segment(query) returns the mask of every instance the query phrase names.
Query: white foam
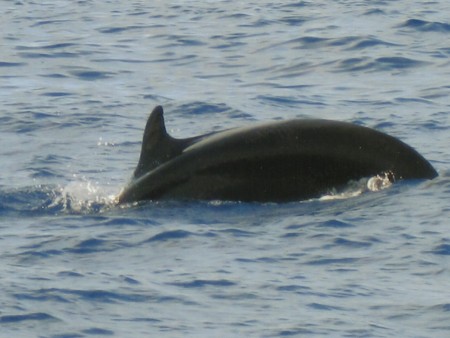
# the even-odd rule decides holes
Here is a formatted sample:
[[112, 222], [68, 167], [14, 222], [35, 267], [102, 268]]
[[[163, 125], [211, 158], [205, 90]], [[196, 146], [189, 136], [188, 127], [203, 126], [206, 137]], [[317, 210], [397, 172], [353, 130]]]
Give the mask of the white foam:
[[388, 188], [393, 184], [389, 177], [388, 172], [387, 174], [379, 175], [369, 178], [364, 178], [357, 181], [350, 181], [343, 189], [339, 190], [333, 190], [328, 194], [321, 197], [320, 200], [335, 200], [346, 199], [356, 197], [368, 191], [374, 192], [382, 190]]
[[77, 179], [60, 188], [60, 190], [50, 207], [61, 206], [64, 212], [92, 212], [96, 210], [101, 210], [113, 205], [116, 204], [116, 195], [108, 193], [98, 182], [94, 182], [84, 179]]
[[371, 191], [379, 191], [387, 188], [391, 186], [392, 182], [389, 178], [389, 174], [386, 174], [382, 175], [378, 175], [371, 178], [367, 181], [367, 189]]

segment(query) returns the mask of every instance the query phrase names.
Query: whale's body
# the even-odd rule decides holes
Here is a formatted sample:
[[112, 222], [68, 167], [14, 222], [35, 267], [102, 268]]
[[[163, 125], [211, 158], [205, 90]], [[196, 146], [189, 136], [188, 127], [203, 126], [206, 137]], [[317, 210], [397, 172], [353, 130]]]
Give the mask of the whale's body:
[[372, 129], [344, 122], [315, 119], [304, 119], [272, 122], [218, 132], [186, 139], [174, 139], [166, 133], [162, 107], [158, 106], [151, 113], [145, 129], [140, 159], [131, 181], [118, 197], [119, 204], [143, 200], [177, 199], [194, 200], [214, 200], [276, 202], [303, 200], [318, 197], [353, 180], [380, 175], [388, 175], [391, 180], [412, 179], [432, 179], [438, 175], [430, 163], [411, 147], [396, 138]]

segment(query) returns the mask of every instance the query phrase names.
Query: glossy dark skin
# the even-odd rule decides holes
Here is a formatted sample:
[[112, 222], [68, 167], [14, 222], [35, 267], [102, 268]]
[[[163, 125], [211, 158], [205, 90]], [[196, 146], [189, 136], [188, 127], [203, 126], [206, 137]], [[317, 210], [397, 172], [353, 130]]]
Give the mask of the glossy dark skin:
[[273, 202], [298, 201], [322, 196], [334, 188], [343, 187], [348, 181], [389, 173], [391, 180], [412, 179], [432, 179], [438, 175], [430, 163], [411, 147], [393, 137], [375, 130], [345, 122], [303, 119], [273, 122], [219, 132], [186, 139], [174, 139], [167, 134], [164, 123], [162, 107], [158, 106], [151, 113], [145, 130], [140, 160], [132, 180], [119, 196], [119, 204], [143, 200], [175, 199], [180, 200], [215, 200]]

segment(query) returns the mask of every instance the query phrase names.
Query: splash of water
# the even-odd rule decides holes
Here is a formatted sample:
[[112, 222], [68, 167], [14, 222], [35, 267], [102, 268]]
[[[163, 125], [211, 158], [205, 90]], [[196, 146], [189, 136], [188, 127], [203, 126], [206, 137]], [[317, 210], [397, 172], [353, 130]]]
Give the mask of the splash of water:
[[58, 189], [58, 193], [54, 196], [53, 201], [49, 207], [50, 208], [59, 207], [64, 212], [86, 213], [97, 212], [101, 212], [117, 204], [116, 195], [108, 192], [97, 182], [93, 182], [88, 180], [83, 179], [71, 182], [65, 186]]
[[386, 173], [384, 174], [375, 176], [370, 178], [367, 182], [367, 189], [370, 191], [378, 191], [383, 190], [390, 187], [392, 184], [394, 180], [393, 175], [392, 173]]
[[390, 187], [393, 182], [393, 177], [389, 172], [384, 174], [378, 175], [368, 178], [363, 178], [357, 181], [350, 181], [343, 189], [339, 190], [334, 189], [328, 194], [323, 196], [318, 200], [325, 200], [323, 201], [332, 200], [346, 199], [356, 197], [368, 191], [373, 192], [380, 191]]

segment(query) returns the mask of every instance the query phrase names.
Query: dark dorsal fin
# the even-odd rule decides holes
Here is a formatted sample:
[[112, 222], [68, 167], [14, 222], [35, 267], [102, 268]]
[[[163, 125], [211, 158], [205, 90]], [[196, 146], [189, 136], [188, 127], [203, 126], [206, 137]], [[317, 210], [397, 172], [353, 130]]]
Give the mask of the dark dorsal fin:
[[136, 179], [166, 162], [182, 154], [183, 150], [189, 146], [208, 136], [214, 134], [214, 132], [199, 136], [182, 139], [176, 139], [172, 137], [167, 133], [163, 114], [164, 114], [162, 106], [156, 106], [151, 113], [148, 119], [145, 129], [142, 144], [141, 152], [139, 161], [134, 173], [134, 179]]
[[152, 170], [172, 157], [172, 150], [177, 142], [168, 135], [166, 130], [163, 113], [163, 108], [160, 106], [156, 106], [151, 113], [147, 121], [143, 137], [140, 158], [134, 173], [134, 178], [138, 178], [147, 172]]
[[184, 139], [176, 139], [172, 137], [167, 133], [165, 125], [163, 108], [160, 106], [156, 106], [151, 113], [148, 119], [145, 129], [142, 144], [141, 152], [139, 161], [134, 173], [134, 177], [135, 179], [154, 169], [160, 165], [181, 154], [185, 148], [203, 137], [203, 136]]
[[162, 140], [168, 136], [165, 125], [164, 117], [163, 114], [164, 114], [162, 106], [156, 106], [151, 113], [149, 117], [144, 131], [143, 140], [142, 146], [148, 149], [153, 147]]

